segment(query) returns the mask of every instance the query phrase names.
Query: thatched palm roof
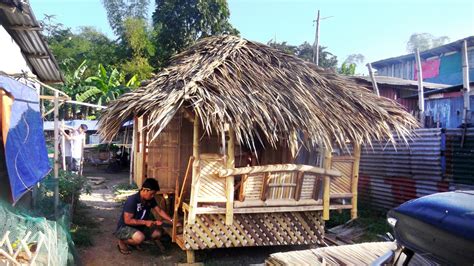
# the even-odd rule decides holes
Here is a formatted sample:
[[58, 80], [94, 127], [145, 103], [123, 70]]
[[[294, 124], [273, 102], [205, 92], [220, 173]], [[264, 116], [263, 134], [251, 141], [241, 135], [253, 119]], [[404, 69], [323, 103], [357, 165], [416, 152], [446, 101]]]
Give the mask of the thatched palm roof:
[[123, 122], [135, 115], [147, 115], [150, 121], [149, 129], [158, 134], [181, 108], [187, 108], [197, 114], [207, 132], [222, 128], [223, 123], [229, 123], [235, 130], [237, 138], [241, 141], [252, 143], [254, 138], [264, 138], [273, 145], [282, 140], [292, 144], [297, 131], [304, 133], [306, 143], [311, 145], [320, 144], [331, 147], [334, 140], [342, 146], [348, 140], [367, 143], [373, 140], [392, 139], [392, 132], [402, 136], [407, 136], [411, 128], [416, 127], [416, 120], [393, 101], [376, 95], [343, 76], [322, 69], [310, 63], [262, 44], [231, 36], [218, 36], [204, 39], [184, 52], [174, 57], [168, 67], [159, 73], [144, 86], [122, 96], [110, 104], [101, 117], [100, 122], [100, 133], [109, 140], [116, 134]]

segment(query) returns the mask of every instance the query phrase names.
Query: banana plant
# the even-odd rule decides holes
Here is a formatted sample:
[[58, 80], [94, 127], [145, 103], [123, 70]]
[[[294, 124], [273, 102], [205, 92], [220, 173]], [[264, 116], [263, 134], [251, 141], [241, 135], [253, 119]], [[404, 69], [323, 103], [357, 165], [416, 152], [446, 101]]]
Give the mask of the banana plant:
[[125, 76], [116, 69], [114, 69], [107, 71], [105, 67], [101, 64], [99, 64], [97, 73], [95, 76], [91, 76], [86, 79], [86, 86], [84, 86], [85, 91], [76, 97], [78, 101], [94, 103], [98, 105], [107, 105], [111, 101], [117, 99], [117, 97], [133, 88], [137, 87], [139, 83], [136, 76], [133, 76], [129, 81], [125, 81]]

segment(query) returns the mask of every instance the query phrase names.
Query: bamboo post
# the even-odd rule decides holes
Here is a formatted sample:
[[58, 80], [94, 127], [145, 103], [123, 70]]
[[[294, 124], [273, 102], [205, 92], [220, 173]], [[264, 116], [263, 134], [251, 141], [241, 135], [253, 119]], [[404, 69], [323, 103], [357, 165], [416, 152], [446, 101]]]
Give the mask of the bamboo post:
[[[324, 176], [323, 185], [323, 220], [329, 220], [330, 200], [330, 181], [331, 181], [329, 176]], [[329, 170], [331, 169], [332, 159], [332, 152], [330, 148], [325, 148], [325, 155], [323, 165], [324, 165], [324, 169]]]
[[464, 106], [462, 122], [466, 127], [469, 122], [468, 118], [468, 114], [470, 110], [470, 90], [469, 71], [469, 67], [467, 49], [467, 42], [468, 41], [464, 40], [462, 48], [462, 57], [463, 61], [462, 65], [463, 71], [463, 88]]
[[[66, 149], [65, 142], [65, 138], [64, 134], [61, 134], [62, 138], [61, 136], [62, 153], [62, 167], [64, 171], [67, 171], [66, 164], [66, 154], [65, 156]], [[62, 120], [61, 123], [61, 127], [64, 128], [64, 120]]]
[[141, 150], [143, 154], [142, 157], [142, 166], [141, 164], [142, 170], [140, 180], [140, 185], [143, 183], [147, 174], [147, 148], [148, 136], [148, 131], [146, 128], [148, 120], [148, 116], [147, 115], [143, 115], [142, 120], [142, 132], [141, 137], [142, 135], [142, 148]]
[[[199, 156], [199, 128], [200, 124], [198, 114], [197, 116], [197, 112], [194, 117], [193, 126], [193, 156], [195, 159], [193, 163], [191, 190], [189, 210], [188, 221], [189, 224], [194, 224], [196, 216], [197, 200], [199, 185], [200, 184], [199, 179], [199, 161], [200, 163]], [[194, 259], [194, 254], [193, 257]]]
[[[233, 225], [233, 214], [234, 192], [234, 176], [227, 176], [226, 179], [226, 194], [227, 198], [226, 205], [226, 225]], [[229, 136], [228, 143], [226, 168], [235, 168], [235, 137], [233, 128], [229, 126]]]
[[352, 193], [352, 201], [351, 218], [353, 219], [357, 218], [358, 212], [357, 213], [358, 203], [358, 187], [359, 169], [361, 153], [361, 147], [359, 143], [354, 143], [354, 161], [352, 179], [351, 187]]
[[421, 127], [425, 127], [424, 110], [424, 96], [423, 81], [422, 68], [419, 50], [420, 49], [416, 48], [415, 54], [417, 69], [418, 67], [418, 96], [419, 116]]
[[55, 98], [54, 99], [54, 177], [55, 181], [54, 194], [54, 203], [55, 217], [58, 217], [59, 194], [59, 183], [58, 185], [59, 179], [58, 181], [59, 175], [59, 164], [58, 157], [59, 149], [58, 151], [59, 145], [58, 141], [59, 135], [59, 123], [58, 119], [59, 111], [58, 104], [59, 106], [59, 95], [57, 91], [55, 91], [54, 94]]
[[370, 77], [372, 82], [374, 92], [377, 96], [381, 96], [380, 95], [378, 87], [373, 70], [371, 64], [372, 63], [368, 63], [367, 65], [369, 72]]
[[136, 139], [137, 137], [137, 133], [136, 131], [138, 127], [138, 121], [137, 117], [134, 117], [133, 122], [134, 120], [132, 131], [132, 139], [130, 157], [130, 166], [129, 179], [129, 183], [131, 186], [133, 182], [133, 178], [135, 173], [135, 169], [134, 169], [136, 164], [134, 161], [136, 156], [135, 153], [137, 150], [137, 146], [136, 148], [137, 143], [138, 143]]
[[196, 263], [195, 262], [195, 254], [194, 250], [186, 250], [187, 259], [187, 263], [190, 264]]

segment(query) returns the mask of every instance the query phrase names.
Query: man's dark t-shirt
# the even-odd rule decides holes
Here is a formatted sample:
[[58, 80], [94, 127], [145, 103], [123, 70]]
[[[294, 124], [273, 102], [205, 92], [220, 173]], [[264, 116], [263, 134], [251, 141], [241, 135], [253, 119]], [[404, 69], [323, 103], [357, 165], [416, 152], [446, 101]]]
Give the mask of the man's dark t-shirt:
[[125, 203], [117, 226], [117, 230], [123, 226], [130, 226], [125, 224], [124, 219], [124, 212], [131, 213], [133, 214], [133, 219], [144, 220], [150, 220], [150, 214], [152, 209], [157, 206], [156, 200], [154, 199], [147, 201], [143, 200], [143, 202], [140, 197], [140, 192], [135, 194], [128, 197]]

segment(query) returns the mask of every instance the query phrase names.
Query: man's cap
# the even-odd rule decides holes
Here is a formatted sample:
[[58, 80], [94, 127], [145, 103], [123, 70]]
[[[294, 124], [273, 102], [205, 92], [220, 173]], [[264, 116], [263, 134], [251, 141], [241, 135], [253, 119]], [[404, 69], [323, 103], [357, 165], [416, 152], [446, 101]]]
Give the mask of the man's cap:
[[88, 129], [88, 126], [85, 124], [81, 124], [80, 127], [81, 128], [85, 131], [89, 130]]
[[156, 191], [159, 191], [160, 189], [160, 188], [159, 184], [157, 180], [153, 178], [148, 178], [143, 182], [142, 187], [143, 190], [144, 188]]

